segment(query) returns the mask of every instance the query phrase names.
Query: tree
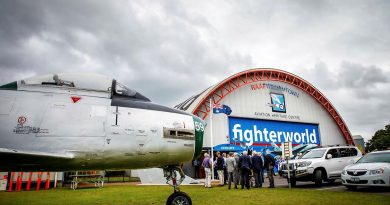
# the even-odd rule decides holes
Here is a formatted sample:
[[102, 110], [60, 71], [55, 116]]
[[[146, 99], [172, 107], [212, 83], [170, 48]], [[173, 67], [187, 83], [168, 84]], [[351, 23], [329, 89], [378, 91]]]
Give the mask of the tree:
[[378, 130], [372, 138], [372, 139], [368, 141], [367, 146], [368, 144], [368, 149], [369, 151], [378, 150], [385, 150], [390, 149], [390, 124], [385, 126], [385, 129]]

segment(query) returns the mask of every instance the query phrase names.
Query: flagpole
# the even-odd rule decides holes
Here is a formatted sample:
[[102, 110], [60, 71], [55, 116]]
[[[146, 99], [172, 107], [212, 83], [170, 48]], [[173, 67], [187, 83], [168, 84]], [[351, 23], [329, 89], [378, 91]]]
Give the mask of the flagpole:
[[211, 151], [211, 158], [213, 163], [211, 167], [212, 180], [214, 180], [214, 164], [213, 159], [214, 161], [213, 148], [213, 127], [212, 123], [213, 109], [211, 98], [210, 99], [210, 135]]

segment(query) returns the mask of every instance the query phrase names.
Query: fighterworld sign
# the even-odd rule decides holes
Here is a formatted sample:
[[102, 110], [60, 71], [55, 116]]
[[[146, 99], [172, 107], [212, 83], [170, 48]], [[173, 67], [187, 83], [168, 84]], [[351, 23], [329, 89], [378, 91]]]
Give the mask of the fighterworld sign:
[[302, 143], [316, 144], [320, 145], [320, 137], [317, 124], [300, 123], [264, 120], [241, 118], [233, 117], [229, 117], [229, 134], [230, 142], [245, 142], [249, 146], [254, 145], [271, 144], [272, 142], [277, 144], [283, 142], [290, 141], [294, 144], [304, 144]]

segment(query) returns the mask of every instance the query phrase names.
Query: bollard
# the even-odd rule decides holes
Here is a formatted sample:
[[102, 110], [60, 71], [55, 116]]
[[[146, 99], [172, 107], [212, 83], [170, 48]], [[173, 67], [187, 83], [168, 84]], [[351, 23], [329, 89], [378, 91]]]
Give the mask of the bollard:
[[22, 184], [23, 180], [23, 176], [24, 172], [19, 172], [18, 174], [18, 178], [17, 182], [16, 191], [19, 191], [17, 192], [21, 191]]
[[18, 191], [18, 189], [20, 181], [20, 172], [19, 172], [16, 179], [15, 186], [15, 191]]
[[30, 172], [29, 174], [28, 183], [27, 181], [26, 191], [30, 191], [31, 187], [31, 181], [33, 173], [34, 172]]
[[47, 172], [46, 182], [45, 186], [45, 190], [48, 190], [50, 186], [50, 172]]
[[41, 182], [42, 172], [38, 172], [38, 177], [37, 175], [38, 180], [37, 178], [37, 184], [36, 191], [39, 191], [40, 189]]

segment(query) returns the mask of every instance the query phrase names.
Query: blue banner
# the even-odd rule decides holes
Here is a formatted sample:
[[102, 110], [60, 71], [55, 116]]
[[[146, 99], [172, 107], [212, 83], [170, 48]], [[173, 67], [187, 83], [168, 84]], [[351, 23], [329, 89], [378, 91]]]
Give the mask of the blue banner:
[[315, 144], [320, 145], [320, 136], [317, 124], [300, 123], [254, 119], [231, 117], [229, 117], [229, 137], [231, 143], [244, 143], [248, 146], [267, 146], [273, 144], [271, 143], [277, 144], [288, 141], [291, 141], [293, 145], [302, 144]]
[[236, 145], [230, 144], [219, 144], [221, 145], [214, 146], [213, 149], [215, 151], [232, 152], [241, 152], [246, 150], [247, 149]]

